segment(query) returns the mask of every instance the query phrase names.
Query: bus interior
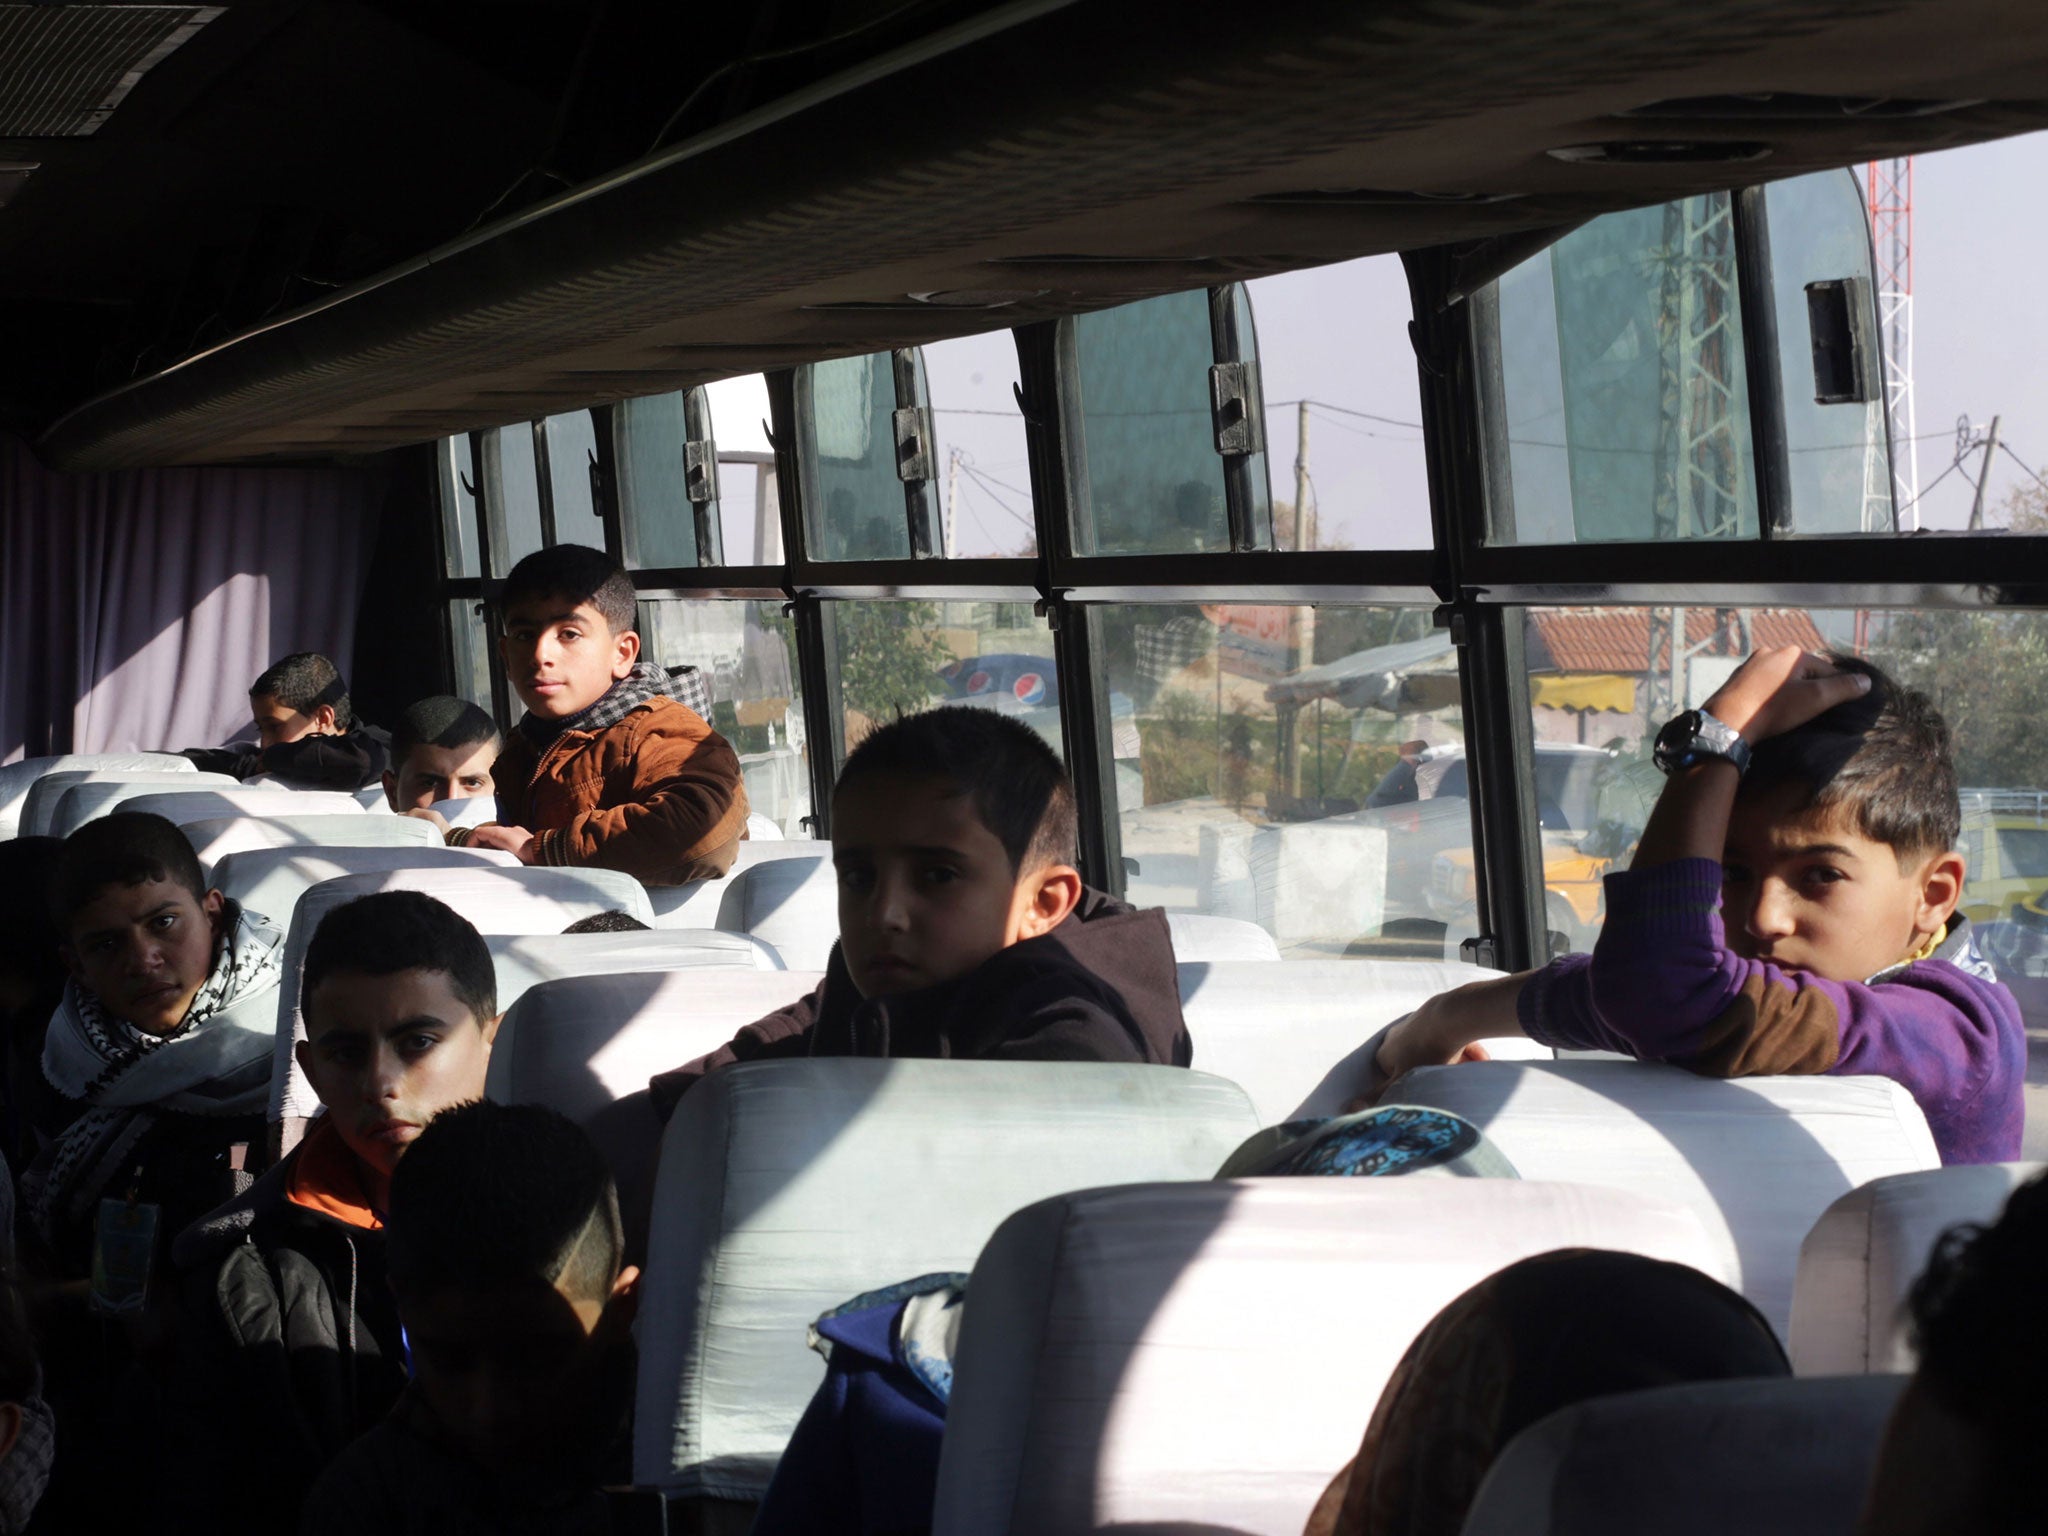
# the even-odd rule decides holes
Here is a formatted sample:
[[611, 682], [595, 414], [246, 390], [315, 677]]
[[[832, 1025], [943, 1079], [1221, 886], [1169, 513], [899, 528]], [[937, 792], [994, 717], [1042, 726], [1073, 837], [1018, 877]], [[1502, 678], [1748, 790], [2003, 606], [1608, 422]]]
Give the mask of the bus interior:
[[[690, 961], [649, 959], [622, 934], [569, 959], [537, 928], [479, 918], [523, 1029], [492, 1063], [492, 1096], [529, 1093], [599, 1128], [648, 1081], [810, 989], [833, 952], [832, 783], [877, 724], [934, 707], [995, 709], [1038, 731], [1072, 776], [1086, 883], [1171, 918], [1197, 1069], [1242, 1086], [1231, 1134], [1340, 1110], [1359, 1046], [1446, 987], [1591, 951], [1663, 783], [1652, 741], [1762, 649], [1855, 653], [1930, 694], [1953, 726], [1969, 880], [1959, 907], [2028, 1030], [2026, 1158], [2048, 1158], [2048, 847], [2048, 483], [2025, 417], [1953, 433], [1902, 404], [1900, 297], [1879, 168], [2015, 152], [2048, 127], [2048, 10], [2007, 0], [1644, 0], [1137, 6], [1085, 0], [767, 0], [723, 10], [610, 0], [236, 0], [230, 4], [0, 4], [0, 808], [24, 835], [29, 775], [246, 735], [246, 681], [287, 651], [333, 655], [368, 721], [449, 692], [516, 726], [497, 598], [519, 559], [557, 544], [604, 549], [631, 574], [645, 659], [698, 672], [743, 771], [752, 835], [730, 877], [620, 902], [710, 945]], [[1011, 1313], [973, 1334], [940, 1473], [938, 1531], [1300, 1531], [1410, 1338], [1469, 1281], [1528, 1251], [1609, 1244], [1703, 1263], [1757, 1303], [1802, 1373], [1838, 1378], [1909, 1370], [1891, 1315], [1940, 1228], [1908, 1215], [1895, 1277], [1842, 1268], [1895, 1182], [1943, 1175], [1911, 1102], [1870, 1078], [1668, 1082], [1542, 1051], [1435, 1094], [1498, 1138], [1531, 1183], [1592, 1184], [1687, 1206], [1703, 1247], [1641, 1237], [1643, 1211], [1558, 1217], [1437, 1181], [1421, 1195], [1332, 1194], [1331, 1225], [1446, 1254], [1454, 1284], [1380, 1272], [1256, 1180], [1173, 1194], [1209, 1172], [1094, 1146], [1123, 1085], [1075, 1077], [1019, 1102], [994, 1077], [818, 1076], [819, 1135], [747, 1162], [750, 1076], [630, 1154], [648, 1208], [633, 1481], [612, 1529], [743, 1530], [818, 1372], [804, 1326], [833, 1301], [926, 1271], [970, 1271]], [[2018, 378], [2048, 335], [2014, 253], [1964, 315]], [[860, 1184], [956, 1156], [986, 1184], [941, 1180], [930, 1242], [832, 1224], [893, 1219]], [[1321, 1297], [1192, 1365], [1243, 1291], [1296, 1282]], [[1397, 1339], [1349, 1340], [1337, 1293], [1378, 1284]], [[1333, 1365], [1350, 1376], [1334, 1428], [1280, 1397]], [[2023, 241], [2031, 188], [2002, 180], [1982, 241]], [[1956, 1220], [1994, 1217], [2017, 1175], [1942, 1205]], [[734, 1302], [801, 1273], [799, 1317]], [[950, 1139], [922, 1143], [919, 1114], [952, 1102]], [[1260, 1424], [1203, 1424], [1231, 1400]]]

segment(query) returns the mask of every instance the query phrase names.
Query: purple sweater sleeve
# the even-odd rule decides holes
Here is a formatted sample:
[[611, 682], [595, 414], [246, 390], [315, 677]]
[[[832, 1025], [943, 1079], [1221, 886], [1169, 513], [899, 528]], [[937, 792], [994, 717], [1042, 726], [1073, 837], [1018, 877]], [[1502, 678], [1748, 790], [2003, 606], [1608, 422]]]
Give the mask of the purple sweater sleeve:
[[1823, 1073], [1884, 1075], [1904, 1085], [1925, 1113], [1945, 1162], [1995, 1161], [2019, 1156], [2026, 1038], [2015, 1001], [1999, 983], [1943, 958], [1914, 962], [1874, 984], [1832, 981], [1737, 956], [1726, 946], [1720, 914], [1721, 868], [1716, 860], [1690, 859], [1606, 877], [1607, 919], [1592, 956], [1570, 956], [1535, 974], [1520, 995], [1519, 1020], [1529, 1037], [1557, 1048], [1610, 1050], [1719, 1077]]

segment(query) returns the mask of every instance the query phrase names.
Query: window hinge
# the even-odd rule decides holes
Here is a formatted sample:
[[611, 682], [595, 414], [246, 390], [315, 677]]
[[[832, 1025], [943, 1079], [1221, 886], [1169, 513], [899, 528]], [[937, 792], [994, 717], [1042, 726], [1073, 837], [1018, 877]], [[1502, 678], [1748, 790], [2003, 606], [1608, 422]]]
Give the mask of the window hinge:
[[1494, 936], [1481, 934], [1464, 939], [1459, 946], [1459, 957], [1462, 962], [1490, 969], [1498, 969], [1497, 958], [1497, 941]]

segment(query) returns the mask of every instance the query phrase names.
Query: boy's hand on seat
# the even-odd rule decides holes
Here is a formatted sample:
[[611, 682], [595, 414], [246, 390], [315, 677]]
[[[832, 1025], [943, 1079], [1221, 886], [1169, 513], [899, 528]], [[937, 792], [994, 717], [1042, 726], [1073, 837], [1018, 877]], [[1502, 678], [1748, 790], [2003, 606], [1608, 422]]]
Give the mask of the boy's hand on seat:
[[1867, 691], [1871, 682], [1866, 675], [1840, 672], [1828, 658], [1790, 646], [1755, 652], [1707, 701], [1703, 709], [1732, 729], [1752, 745], [1795, 728]]
[[467, 846], [501, 850], [512, 853], [524, 863], [531, 864], [533, 859], [534, 834], [525, 828], [493, 823], [473, 829]]
[[1365, 1093], [1345, 1106], [1348, 1113], [1378, 1103], [1388, 1085], [1413, 1068], [1490, 1060], [1480, 1040], [1520, 1035], [1517, 1005], [1527, 972], [1469, 984], [1430, 998], [1413, 1013], [1396, 1023], [1381, 1036]]

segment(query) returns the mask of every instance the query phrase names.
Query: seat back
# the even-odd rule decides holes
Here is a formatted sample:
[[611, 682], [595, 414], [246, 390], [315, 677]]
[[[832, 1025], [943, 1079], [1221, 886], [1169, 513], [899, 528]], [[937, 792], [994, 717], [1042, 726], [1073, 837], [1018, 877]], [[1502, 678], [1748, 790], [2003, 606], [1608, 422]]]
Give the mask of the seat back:
[[1806, 1236], [1799, 1253], [1788, 1347], [1795, 1370], [1802, 1375], [1828, 1376], [1869, 1372], [1910, 1372], [1915, 1364], [1906, 1329], [1906, 1300], [1944, 1231], [1960, 1223], [1989, 1224], [1997, 1219], [2012, 1191], [2047, 1168], [2042, 1162], [1953, 1166], [1871, 1180], [1832, 1202]]
[[196, 789], [209, 786], [233, 786], [237, 781], [225, 774], [152, 770], [62, 770], [43, 775], [30, 786], [22, 804], [19, 828], [21, 835], [64, 835], [104, 812], [102, 807], [142, 792], [134, 787]]
[[436, 801], [430, 808], [442, 817], [451, 828], [471, 828], [498, 820], [497, 801], [495, 795], [479, 795], [461, 799]]
[[[456, 849], [415, 844], [384, 847], [274, 847], [250, 849], [226, 855], [213, 866], [212, 885], [224, 894], [288, 932], [300, 898], [312, 886], [348, 875], [379, 873], [402, 869], [435, 869], [486, 866], [519, 868], [517, 857], [501, 851]], [[385, 818], [354, 818], [359, 821], [377, 821]]]
[[1045, 1200], [1006, 1219], [973, 1267], [938, 1475], [934, 1536], [1049, 1536], [1112, 1529], [1223, 1529], [1244, 1536], [1297, 1536], [1325, 1486], [1353, 1454], [1387, 1378], [1415, 1336], [1453, 1298], [1508, 1263], [1563, 1247], [1630, 1251], [1719, 1273], [1716, 1247], [1683, 1205], [1627, 1191], [1519, 1181], [1298, 1178], [1098, 1188]]
[[1902, 1377], [1837, 1377], [1807, 1380], [1778, 1378], [1697, 1383], [1603, 1396], [1551, 1415], [1514, 1438], [1487, 1473], [1462, 1528], [1463, 1536], [1724, 1536], [1853, 1536], [1888, 1419], [1905, 1382]]
[[1176, 1068], [1085, 1063], [1007, 1063], [836, 1058], [749, 1063], [711, 1074], [684, 1096], [663, 1139], [641, 1327], [634, 1480], [678, 1493], [757, 1499], [823, 1372], [805, 1343], [806, 1328], [819, 1314], [863, 1292], [922, 1274], [967, 1268], [1009, 1211], [1057, 1191], [1122, 1179], [1203, 1179], [1257, 1124], [1250, 1103], [1232, 1083]]
[[[506, 1018], [500, 1034], [501, 1045], [512, 1025], [512, 1011], [530, 989], [544, 985], [589, 989], [589, 996], [566, 1007], [579, 1018], [589, 1008], [594, 1018], [631, 1005], [637, 992], [613, 993], [609, 984], [644, 977], [649, 984], [671, 973], [708, 971], [787, 974], [770, 948], [747, 936], [712, 930], [649, 930], [619, 932], [488, 936], [498, 982], [498, 1003]], [[664, 1023], [652, 1027], [672, 1030], [694, 1022], [689, 1015], [703, 1007], [701, 977], [677, 977], [675, 995], [657, 1000], [650, 991], [643, 1000]], [[813, 988], [817, 978], [802, 975], [785, 1001]], [[635, 1086], [644, 1086], [650, 1074], [689, 1058], [674, 1058], [643, 1073]], [[636, 1012], [606, 1021], [626, 1025], [639, 1016]], [[739, 1019], [734, 1030], [771, 1009]], [[708, 1033], [723, 1023], [705, 1022], [701, 1033]], [[723, 1044], [733, 1030], [712, 1043]]]
[[444, 848], [442, 835], [431, 823], [411, 817], [345, 814], [336, 816], [225, 816], [185, 824], [182, 828], [203, 863], [212, 865], [229, 856], [254, 849], [287, 848]]
[[0, 766], [0, 839], [26, 834], [21, 827], [23, 805], [30, 788], [41, 778], [56, 771], [124, 771], [133, 770], [189, 773], [195, 770], [191, 760], [173, 753], [138, 752], [132, 753], [64, 754], [29, 758]]
[[1278, 962], [1281, 958], [1279, 947], [1271, 934], [1257, 924], [1245, 919], [1176, 912], [1167, 915], [1175, 955], [1178, 960], [1200, 962]]
[[[1500, 974], [1467, 964], [1410, 961], [1189, 961], [1184, 957], [1178, 968], [1181, 997], [1197, 1066], [1236, 1081], [1248, 1091], [1265, 1124], [1336, 1113], [1362, 1089], [1368, 1075], [1370, 1044], [1377, 1033], [1440, 992]], [[1499, 1059], [1550, 1059], [1551, 1051], [1519, 1037], [1485, 1043]]]
[[[656, 925], [665, 928], [708, 928], [725, 926], [719, 922], [722, 900], [736, 879], [747, 870], [761, 864], [786, 859], [821, 859], [829, 864], [830, 844], [821, 840], [772, 840], [757, 842], [750, 839], [739, 843], [733, 866], [724, 877], [691, 882], [675, 887], [655, 888], [649, 892], [656, 912]], [[836, 936], [836, 906], [833, 927]]]
[[278, 1037], [273, 1066], [270, 1112], [272, 1120], [309, 1118], [319, 1105], [295, 1059], [293, 1046], [305, 1036], [299, 984], [306, 948], [325, 913], [358, 897], [383, 891], [412, 890], [429, 895], [455, 909], [483, 934], [555, 934], [577, 920], [618, 909], [646, 923], [650, 915], [644, 888], [624, 873], [598, 869], [504, 867], [480, 862], [459, 867], [403, 868], [341, 876], [305, 889], [291, 917], [284, 947], [280, 984]]
[[1901, 1086], [1885, 1078], [1804, 1076], [1715, 1080], [1661, 1064], [1603, 1061], [1483, 1062], [1417, 1070], [1396, 1084], [1390, 1098], [1455, 1112], [1479, 1126], [1526, 1179], [1561, 1180], [1633, 1189], [1683, 1201], [1698, 1213], [1739, 1279], [1734, 1282], [1785, 1337], [1801, 1241], [1827, 1206], [1843, 1193], [1873, 1178], [1936, 1167], [1940, 1161], [1921, 1111]]
[[716, 926], [724, 930], [748, 933], [772, 945], [791, 969], [824, 970], [838, 935], [837, 878], [827, 850], [810, 857], [786, 857], [755, 863], [732, 878], [721, 898]]
[[116, 802], [120, 809], [160, 815], [180, 826], [234, 815], [289, 818], [318, 815], [349, 815], [362, 817], [365, 813], [352, 795], [335, 791], [306, 791], [223, 786], [202, 790], [163, 793], [150, 786], [134, 786], [150, 792], [125, 796]]

